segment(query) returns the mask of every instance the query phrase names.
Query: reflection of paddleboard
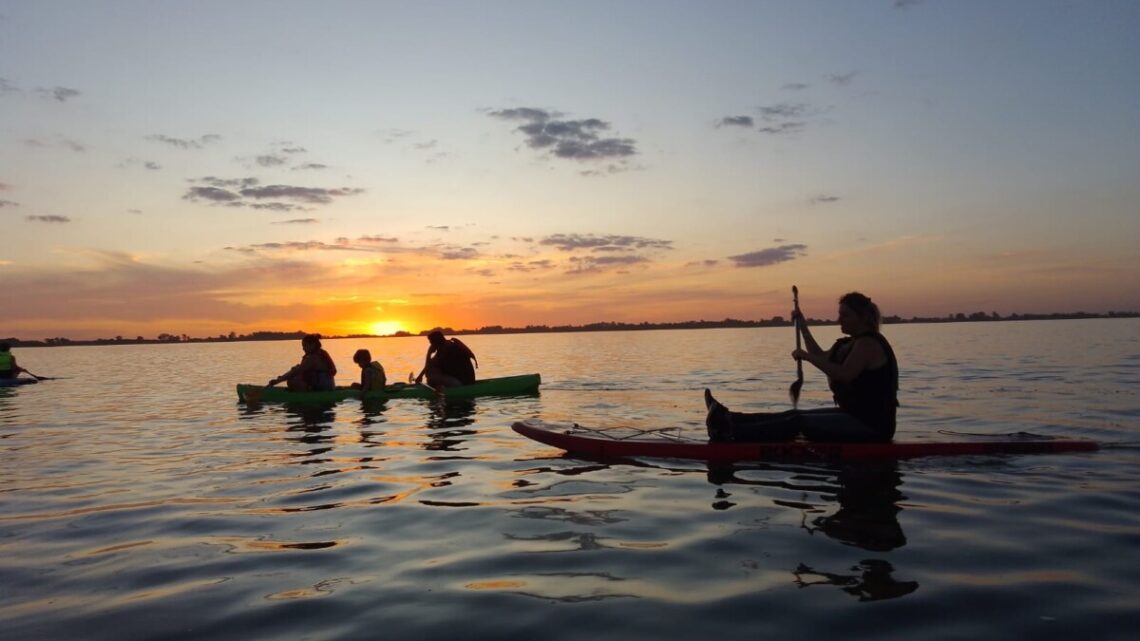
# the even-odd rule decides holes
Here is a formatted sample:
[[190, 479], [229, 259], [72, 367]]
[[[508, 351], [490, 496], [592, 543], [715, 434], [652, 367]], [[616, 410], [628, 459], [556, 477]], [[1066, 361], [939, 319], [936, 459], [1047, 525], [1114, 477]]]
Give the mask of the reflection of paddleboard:
[[35, 384], [39, 382], [37, 379], [29, 378], [11, 378], [9, 379], [0, 379], [0, 387], [12, 387], [22, 385]]
[[573, 454], [599, 458], [644, 457], [690, 459], [714, 461], [896, 459], [941, 455], [1018, 454], [1092, 451], [1100, 448], [1096, 442], [1085, 439], [1055, 439], [1040, 437], [1019, 438], [1002, 435], [998, 440], [940, 440], [880, 443], [822, 443], [802, 441], [778, 442], [713, 442], [681, 436], [678, 429], [643, 430], [632, 428], [589, 428], [569, 423], [549, 423], [536, 419], [515, 422], [511, 428], [524, 436]]
[[[538, 373], [477, 380], [473, 384], [443, 388], [442, 394], [437, 390], [425, 385], [407, 385], [400, 383], [386, 386], [384, 390], [368, 391], [365, 400], [380, 400], [392, 398], [416, 398], [431, 399], [441, 395], [449, 399], [470, 398], [480, 396], [500, 396], [535, 393], [542, 382]], [[348, 399], [360, 399], [361, 391], [348, 388], [338, 388], [334, 390], [305, 392], [291, 391], [284, 387], [266, 387], [258, 385], [237, 384], [238, 399], [245, 402], [274, 402], [333, 403]]]

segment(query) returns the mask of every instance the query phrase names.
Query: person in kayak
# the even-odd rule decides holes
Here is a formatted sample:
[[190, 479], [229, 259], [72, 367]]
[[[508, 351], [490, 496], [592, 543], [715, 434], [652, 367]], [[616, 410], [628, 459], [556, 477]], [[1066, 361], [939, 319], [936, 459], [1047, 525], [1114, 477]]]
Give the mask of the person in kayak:
[[326, 391], [335, 389], [335, 383], [336, 367], [330, 355], [321, 347], [320, 336], [316, 334], [308, 334], [303, 337], [301, 341], [304, 354], [300, 362], [284, 374], [269, 381], [267, 386], [271, 387], [283, 382], [287, 382], [288, 389], [296, 391]]
[[18, 377], [20, 373], [31, 373], [18, 365], [15, 357], [11, 352], [11, 347], [9, 343], [5, 342], [0, 342], [0, 379], [13, 379]]
[[827, 376], [836, 407], [801, 410], [796, 409], [777, 413], [751, 413], [731, 412], [706, 389], [705, 400], [708, 411], [706, 423], [711, 440], [752, 441], [773, 441], [790, 440], [801, 434], [808, 440], [823, 442], [889, 442], [895, 434], [898, 381], [898, 368], [893, 349], [879, 331], [881, 316], [878, 306], [868, 297], [856, 291], [840, 297], [838, 317], [840, 329], [846, 336], [839, 339], [827, 350], [822, 349], [813, 337], [802, 313], [797, 310], [792, 313], [804, 341], [804, 348], [795, 350], [792, 356], [812, 364]]
[[456, 338], [447, 339], [441, 331], [436, 330], [429, 333], [427, 337], [430, 343], [426, 354], [424, 367], [414, 380], [419, 384], [426, 375], [428, 385], [434, 388], [467, 385], [474, 383], [476, 379], [474, 370], [478, 365], [476, 356], [463, 342]]
[[351, 387], [365, 392], [384, 389], [387, 383], [385, 370], [378, 361], [373, 361], [368, 349], [359, 349], [354, 353], [353, 360], [361, 369], [361, 379], [359, 383], [353, 383]]

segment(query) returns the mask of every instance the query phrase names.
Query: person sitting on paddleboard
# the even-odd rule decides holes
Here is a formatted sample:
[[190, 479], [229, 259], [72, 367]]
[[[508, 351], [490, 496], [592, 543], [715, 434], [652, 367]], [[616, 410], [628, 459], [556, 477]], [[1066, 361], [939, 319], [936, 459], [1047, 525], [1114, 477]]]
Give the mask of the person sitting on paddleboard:
[[467, 385], [474, 383], [476, 379], [474, 370], [478, 365], [475, 355], [463, 342], [456, 338], [447, 339], [441, 331], [436, 330], [429, 333], [427, 337], [430, 343], [426, 354], [424, 367], [414, 380], [418, 384], [426, 376], [428, 385], [434, 388]]
[[10, 352], [11, 347], [9, 343], [5, 342], [0, 342], [0, 379], [12, 379], [17, 378], [19, 374], [28, 371], [18, 365], [15, 356]]
[[382, 365], [377, 361], [373, 361], [369, 350], [365, 349], [358, 349], [353, 356], [353, 360], [361, 369], [361, 379], [359, 383], [354, 383], [350, 386], [354, 389], [358, 389], [364, 392], [376, 390], [384, 390], [386, 383], [386, 374]]
[[320, 336], [316, 334], [308, 334], [303, 337], [301, 342], [304, 353], [301, 362], [284, 374], [269, 381], [267, 386], [271, 387], [282, 382], [287, 382], [288, 389], [296, 391], [326, 391], [335, 389], [335, 383], [336, 367], [330, 355], [321, 347]]
[[802, 313], [798, 309], [792, 313], [804, 340], [805, 349], [796, 349], [791, 355], [812, 364], [826, 375], [837, 407], [802, 410], [795, 409], [777, 413], [749, 413], [731, 412], [705, 389], [707, 412], [706, 423], [711, 440], [760, 441], [791, 440], [801, 433], [807, 440], [823, 442], [889, 442], [895, 434], [898, 381], [898, 366], [892, 347], [879, 331], [881, 316], [878, 306], [868, 297], [855, 291], [840, 297], [838, 319], [840, 330], [848, 336], [839, 339], [827, 350], [822, 349], [813, 337]]

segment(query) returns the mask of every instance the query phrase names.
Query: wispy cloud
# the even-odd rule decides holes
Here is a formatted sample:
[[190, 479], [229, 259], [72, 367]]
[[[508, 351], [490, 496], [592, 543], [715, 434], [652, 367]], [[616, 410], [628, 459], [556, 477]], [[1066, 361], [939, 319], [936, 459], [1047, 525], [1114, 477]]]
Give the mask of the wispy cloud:
[[207, 134], [195, 139], [184, 139], [176, 138], [160, 134], [146, 136], [147, 140], [155, 141], [182, 149], [200, 149], [207, 145], [222, 140], [221, 136], [216, 134]]
[[827, 204], [837, 202], [841, 200], [840, 196], [825, 194], [820, 194], [809, 199], [810, 204]]
[[723, 127], [739, 127], [750, 128], [754, 126], [754, 119], [750, 116], [726, 116], [719, 120], [716, 125], [718, 128]]
[[792, 260], [804, 254], [808, 246], [801, 244], [789, 244], [780, 246], [727, 257], [734, 262], [736, 267], [760, 267], [773, 265]]
[[569, 259], [572, 269], [566, 273], [574, 274], [593, 273], [616, 268], [625, 268], [650, 262], [649, 258], [639, 255], [626, 255], [622, 256], [574, 256]]
[[34, 222], [55, 223], [70, 223], [71, 219], [67, 216], [53, 215], [31, 215], [26, 216], [26, 220]]
[[297, 219], [293, 219], [281, 221], [277, 221], [271, 224], [314, 224], [319, 223], [319, 219], [313, 218], [299, 218]]
[[592, 118], [573, 120], [561, 119], [562, 113], [534, 108], [516, 108], [489, 111], [489, 115], [498, 119], [522, 123], [514, 130], [525, 135], [527, 147], [545, 152], [550, 156], [561, 159], [581, 161], [615, 161], [614, 170], [625, 169], [627, 159], [637, 154], [636, 141], [630, 138], [602, 137], [610, 130], [611, 124], [598, 118]]
[[586, 250], [597, 251], [626, 251], [636, 249], [673, 249], [673, 241], [625, 235], [564, 234], [555, 234], [541, 239], [538, 244], [546, 246], [551, 246], [563, 251]]
[[81, 92], [77, 90], [59, 86], [51, 88], [37, 88], [37, 93], [46, 98], [55, 100], [61, 102], [65, 102], [72, 98], [79, 96]]
[[850, 84], [859, 73], [856, 71], [849, 71], [849, 72], [837, 74], [831, 74], [827, 76], [828, 81], [839, 86], [846, 86]]
[[[257, 209], [266, 209], [278, 211], [292, 211], [298, 209], [305, 209], [304, 205], [328, 205], [338, 198], [352, 196], [364, 193], [363, 189], [346, 187], [336, 188], [320, 188], [278, 184], [272, 185], [261, 185], [257, 178], [223, 179], [210, 176], [191, 181], [204, 184], [191, 186], [182, 196], [183, 200]], [[264, 200], [271, 200], [279, 202], [259, 202]]]
[[9, 200], [4, 199], [0, 199], [0, 208], [11, 207], [18, 207], [19, 203]]
[[256, 156], [255, 160], [256, 164], [262, 167], [274, 167], [284, 165], [289, 161], [281, 156], [270, 154]]

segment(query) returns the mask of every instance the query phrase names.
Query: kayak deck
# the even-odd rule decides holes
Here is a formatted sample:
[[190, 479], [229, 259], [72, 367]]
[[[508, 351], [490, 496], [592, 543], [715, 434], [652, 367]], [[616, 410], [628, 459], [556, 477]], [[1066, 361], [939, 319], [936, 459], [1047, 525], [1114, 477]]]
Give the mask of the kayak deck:
[[712, 442], [685, 437], [675, 428], [644, 430], [629, 428], [589, 428], [570, 423], [550, 423], [536, 419], [514, 422], [512, 429], [523, 436], [570, 453], [597, 458], [618, 458], [641, 457], [690, 459], [712, 461], [897, 459], [931, 456], [1049, 453], [1098, 450], [1098, 443], [1087, 439], [1029, 438], [995, 436], [993, 440], [892, 442], [884, 443], [827, 443], [800, 441], [778, 442]]
[[[386, 386], [384, 390], [371, 390], [364, 395], [364, 400], [385, 400], [393, 398], [410, 398], [431, 399], [440, 396], [451, 399], [525, 394], [536, 392], [541, 384], [541, 376], [536, 373], [521, 375], [483, 379], [472, 384], [444, 389], [442, 395], [429, 386], [418, 384], [396, 384]], [[238, 384], [236, 388], [239, 401], [248, 403], [261, 402], [334, 403], [347, 399], [361, 399], [361, 391], [345, 387], [324, 391], [292, 391], [282, 387], [269, 387], [251, 384]]]

